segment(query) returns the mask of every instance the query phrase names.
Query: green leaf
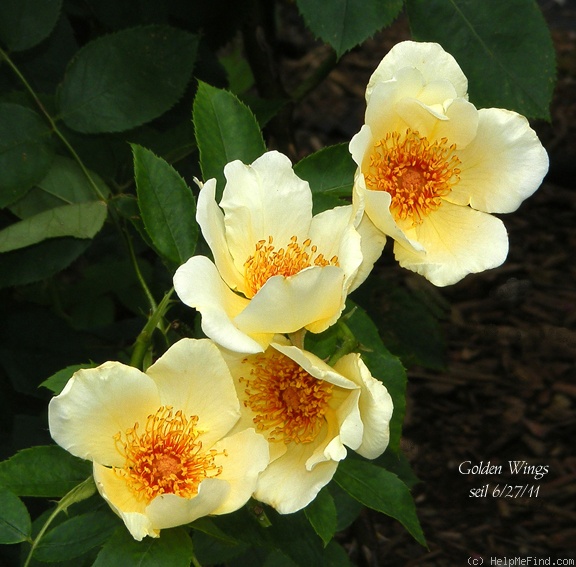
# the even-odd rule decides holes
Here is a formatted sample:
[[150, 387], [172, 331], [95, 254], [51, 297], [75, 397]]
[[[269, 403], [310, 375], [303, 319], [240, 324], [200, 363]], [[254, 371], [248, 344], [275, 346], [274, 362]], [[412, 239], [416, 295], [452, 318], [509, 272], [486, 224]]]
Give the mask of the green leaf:
[[304, 158], [294, 166], [295, 173], [301, 178], [309, 182], [314, 200], [314, 214], [339, 205], [347, 205], [349, 201], [342, 200], [340, 197], [351, 198], [354, 175], [357, 167], [351, 157], [347, 143], [327, 147]]
[[403, 4], [402, 0], [333, 0], [329, 2], [322, 0], [297, 0], [298, 7], [311, 31], [334, 48], [338, 57], [370, 37], [376, 32], [392, 23], [401, 11]]
[[230, 545], [234, 545], [240, 543], [235, 538], [231, 537], [220, 529], [210, 517], [202, 517], [192, 522], [191, 527], [195, 530], [203, 533]]
[[280, 551], [274, 549], [266, 558], [263, 564], [263, 567], [299, 567], [296, 563], [286, 555]]
[[[194, 531], [193, 536], [194, 553], [198, 561], [201, 565], [220, 564], [229, 564], [230, 560], [238, 556], [247, 551], [253, 555], [254, 548], [243, 542], [230, 543], [218, 535], [208, 535], [208, 532], [202, 531]], [[193, 527], [196, 527], [194, 522]], [[226, 538], [231, 540], [233, 538]]]
[[72, 129], [85, 133], [118, 132], [130, 129], [156, 118], [171, 108], [182, 96], [187, 85], [195, 62], [198, 38], [190, 33], [167, 26], [156, 25], [129, 29], [95, 39], [80, 50], [69, 66], [59, 92], [59, 109], [65, 123]]
[[174, 168], [164, 160], [143, 147], [132, 144], [139, 207], [146, 230], [157, 250], [170, 262], [177, 265], [182, 264], [194, 254], [198, 233], [198, 226], [195, 219], [196, 205], [193, 193]]
[[[27, 218], [43, 211], [68, 204], [75, 204], [98, 200], [99, 196], [81, 168], [74, 160], [57, 155], [45, 177], [37, 183], [37, 187], [32, 188], [28, 193], [9, 207], [10, 211], [22, 219]], [[108, 196], [110, 192], [107, 186], [97, 174], [90, 172], [91, 177], [103, 196]]]
[[48, 378], [43, 382], [40, 385], [52, 391], [56, 395], [58, 395], [75, 372], [81, 369], [90, 368], [95, 368], [97, 364], [90, 363], [88, 364], [81, 364], [69, 366], [57, 372]]
[[443, 334], [439, 319], [446, 316], [448, 308], [440, 303], [440, 298], [435, 292], [427, 293], [426, 288], [407, 290], [388, 282], [385, 292], [380, 294], [380, 305], [385, 305], [378, 319], [378, 323], [384, 343], [409, 366], [416, 364], [441, 371], [445, 368], [445, 354], [446, 348]]
[[0, 463], [0, 485], [7, 488], [19, 496], [50, 497], [59, 497], [65, 495], [77, 485], [91, 475], [92, 470], [91, 463], [84, 461], [73, 456], [60, 447], [53, 445], [26, 448], [7, 460]]
[[98, 555], [92, 567], [156, 567], [160, 566], [167, 567], [189, 567], [193, 554], [192, 542], [186, 531], [180, 528], [162, 530], [161, 537], [157, 538], [148, 537], [139, 542], [133, 539], [125, 527], [121, 527], [108, 541]]
[[58, 525], [43, 536], [34, 553], [34, 558], [46, 562], [55, 562], [68, 560], [79, 556], [92, 549], [105, 543], [117, 528], [119, 521], [117, 516], [113, 515], [110, 510], [106, 508], [71, 517]]
[[27, 284], [45, 279], [57, 273], [67, 267], [87, 249], [91, 241], [87, 239], [64, 238], [53, 240], [47, 240], [28, 248], [21, 249], [0, 255], [0, 288]]
[[360, 307], [349, 301], [349, 305], [353, 306], [353, 310], [346, 323], [356, 338], [361, 344], [360, 350], [362, 358], [370, 370], [372, 375], [384, 384], [393, 400], [394, 408], [390, 424], [390, 436], [389, 447], [394, 451], [398, 451], [406, 406], [405, 396], [406, 386], [406, 371], [398, 358], [389, 352], [382, 342], [377, 328], [366, 312]]
[[196, 138], [200, 154], [200, 162], [204, 179], [217, 178], [220, 193], [225, 183], [223, 170], [225, 165], [230, 162], [238, 159], [248, 165], [264, 153], [266, 149], [258, 123], [249, 108], [239, 101], [236, 96], [227, 91], [218, 89], [200, 81], [193, 108], [193, 116]]
[[349, 527], [358, 517], [364, 508], [364, 506], [336, 484], [337, 483], [331, 482], [328, 486], [328, 488], [336, 506], [337, 514], [337, 527], [336, 531], [342, 531]]
[[7, 206], [18, 199], [45, 176], [53, 160], [54, 152], [50, 139], [51, 133], [45, 121], [36, 113], [25, 107], [10, 103], [0, 103], [0, 208]]
[[0, 5], [0, 38], [8, 47], [12, 51], [22, 51], [35, 46], [50, 35], [58, 20], [63, 0], [1, 0]]
[[329, 543], [336, 531], [337, 523], [337, 510], [333, 499], [328, 490], [325, 488], [320, 491], [316, 497], [305, 509], [305, 513], [310, 523], [323, 542], [325, 547]]
[[555, 81], [555, 56], [550, 34], [540, 10], [534, 0], [482, 0], [406, 0], [407, 11], [413, 34], [416, 40], [438, 42], [455, 57], [468, 79], [470, 99], [477, 107], [496, 107], [514, 110], [529, 117], [549, 119], [549, 108]]
[[24, 220], [19, 221], [0, 231], [0, 253], [12, 251], [32, 245], [47, 239], [68, 236], [82, 239], [94, 237], [102, 227], [106, 219], [107, 213], [107, 207], [105, 203], [100, 201], [61, 206], [37, 214]]
[[32, 529], [30, 516], [26, 507], [22, 501], [14, 494], [10, 491], [4, 488], [0, 488], [0, 544], [11, 544], [23, 542], [30, 538]]
[[368, 462], [352, 459], [345, 459], [340, 464], [333, 479], [347, 492], [367, 507], [397, 519], [421, 545], [426, 546], [426, 542], [416, 514], [415, 505], [409, 490], [403, 482], [395, 475]]
[[[383, 454], [372, 462], [377, 465], [397, 475], [410, 490], [420, 481], [413, 471], [411, 467], [410, 463], [404, 453], [400, 451], [396, 452], [386, 451]], [[410, 446], [409, 442], [407, 442], [408, 451]]]

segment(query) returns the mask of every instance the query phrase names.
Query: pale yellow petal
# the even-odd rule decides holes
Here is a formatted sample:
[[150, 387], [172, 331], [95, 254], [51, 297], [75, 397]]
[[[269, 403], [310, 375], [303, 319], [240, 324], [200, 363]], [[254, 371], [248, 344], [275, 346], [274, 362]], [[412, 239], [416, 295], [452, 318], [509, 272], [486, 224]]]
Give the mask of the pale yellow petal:
[[156, 385], [147, 375], [132, 367], [116, 362], [108, 362], [96, 368], [79, 370], [69, 381], [60, 395], [50, 401], [48, 412], [50, 433], [57, 443], [71, 453], [81, 458], [92, 460], [105, 465], [122, 465], [124, 461], [115, 446], [114, 437], [119, 432], [123, 433], [137, 422], [144, 423], [148, 415], [155, 413], [160, 405], [160, 399]]
[[375, 227], [398, 242], [401, 242], [403, 246], [416, 252], [423, 250], [423, 245], [410, 235], [405, 232], [402, 225], [398, 224], [390, 211], [391, 196], [388, 192], [371, 190], [366, 188], [364, 176], [360, 175], [356, 177], [354, 190], [357, 198], [363, 200], [366, 215], [370, 218]]
[[199, 194], [197, 205], [197, 213], [196, 217], [204, 238], [212, 252], [215, 264], [222, 278], [230, 288], [244, 293], [246, 287], [242, 269], [236, 267], [228, 246], [224, 221], [224, 214], [216, 202], [216, 179], [211, 179], [203, 185]]
[[469, 204], [472, 208], [486, 212], [494, 212], [507, 213], [515, 211], [523, 201], [535, 192], [548, 170], [548, 156], [537, 136], [524, 117], [514, 112], [500, 109], [481, 109], [478, 114], [480, 119], [477, 134], [473, 142], [462, 151], [457, 153], [460, 160], [460, 180], [447, 199], [454, 203], [465, 205]]
[[274, 342], [270, 346], [291, 359], [307, 372], [314, 377], [345, 389], [353, 389], [356, 387], [354, 383], [341, 374], [336, 371], [324, 361], [314, 354], [308, 351], [304, 350], [292, 345], [287, 345]]
[[321, 332], [336, 321], [344, 307], [345, 297], [343, 286], [345, 275], [343, 269], [333, 266], [309, 267], [291, 277], [275, 276], [271, 277], [252, 299], [249, 304], [234, 320], [237, 326], [247, 334], [290, 333], [305, 327], [314, 332]]
[[203, 432], [201, 438], [204, 449], [209, 448], [232, 428], [238, 420], [240, 415], [238, 399], [229, 369], [216, 345], [209, 340], [182, 339], [176, 343], [148, 369], [147, 373], [157, 384], [162, 403], [183, 411], [185, 416], [198, 416], [198, 429]]
[[370, 127], [375, 140], [383, 139], [389, 131], [403, 131], [412, 126], [404, 120], [411, 117], [402, 112], [403, 101], [416, 101], [425, 85], [422, 75], [417, 69], [406, 67], [398, 71], [394, 78], [388, 81], [376, 84], [367, 105], [365, 116], [365, 123]]
[[306, 463], [315, 448], [314, 443], [306, 444], [299, 444], [291, 443], [285, 455], [269, 465], [260, 476], [254, 496], [257, 500], [269, 504], [282, 514], [288, 514], [300, 510], [310, 503], [324, 486], [330, 482], [336, 470], [338, 463], [334, 461], [326, 461], [318, 463], [312, 470], [307, 470]]
[[269, 445], [262, 435], [256, 433], [254, 429], [248, 429], [224, 438], [213, 447], [219, 453], [213, 462], [218, 466], [222, 466], [222, 472], [218, 478], [228, 483], [230, 490], [226, 498], [212, 513], [216, 514], [225, 514], [235, 511], [246, 503], [255, 490], [260, 473], [268, 466], [270, 460]]
[[244, 264], [255, 251], [256, 243], [261, 240], [268, 240], [271, 236], [276, 249], [289, 245], [291, 236], [297, 236], [300, 242], [305, 240], [312, 217], [312, 197], [309, 184], [296, 175], [288, 158], [277, 151], [269, 151], [248, 166], [238, 161], [227, 164], [224, 170], [227, 182], [220, 205], [224, 211], [224, 220], [228, 245], [238, 271], [244, 273]]
[[113, 510], [124, 522], [134, 539], [140, 541], [146, 536], [159, 537], [159, 530], [155, 528], [146, 513], [146, 503], [142, 500], [138, 500], [133, 493], [128, 487], [125, 480], [122, 478], [111, 469], [94, 463], [93, 469], [96, 486], [100, 494]]
[[190, 523], [197, 519], [214, 513], [230, 495], [230, 486], [226, 481], [219, 478], [206, 478], [199, 484], [198, 492], [193, 498], [184, 498], [174, 494], [163, 494], [153, 499], [146, 509], [146, 513], [155, 529], [166, 529]]
[[359, 355], [354, 352], [339, 359], [335, 365], [336, 369], [358, 385], [360, 389], [360, 393], [358, 403], [360, 418], [363, 426], [362, 430], [361, 443], [354, 447], [347, 442], [346, 444], [368, 459], [374, 459], [384, 452], [389, 443], [389, 425], [393, 410], [393, 402], [384, 384], [372, 376], [369, 370]]
[[368, 215], [364, 214], [357, 228], [361, 238], [362, 263], [351, 282], [348, 292], [350, 293], [360, 286], [366, 279], [371, 272], [375, 263], [381, 255], [386, 242], [386, 235], [376, 227]]
[[313, 245], [317, 245], [318, 253], [322, 253], [325, 260], [330, 261], [337, 258], [338, 266], [344, 270], [345, 276], [343, 287], [348, 288], [348, 282], [354, 278], [363, 260], [360, 235], [354, 227], [354, 213], [352, 205], [331, 208], [313, 217], [310, 228], [309, 235]]
[[242, 352], [261, 352], [267, 345], [266, 340], [271, 340], [272, 334], [268, 337], [258, 335], [261, 331], [256, 329], [251, 337], [238, 328], [232, 320], [249, 305], [250, 301], [234, 293], [221, 278], [214, 264], [207, 258], [203, 256], [195, 256], [178, 268], [174, 276], [174, 285], [176, 292], [183, 303], [198, 310], [202, 315], [202, 328], [206, 335], [226, 348]]
[[426, 83], [441, 79], [445, 79], [453, 85], [458, 96], [465, 97], [467, 90], [467, 79], [453, 56], [448, 53], [437, 43], [405, 41], [397, 44], [393, 47], [380, 63], [369, 80], [366, 92], [367, 99], [370, 97], [372, 90], [376, 84], [390, 79], [396, 75], [401, 68], [410, 67], [417, 69], [421, 72]]
[[504, 262], [508, 251], [508, 239], [506, 230], [502, 222], [497, 218], [470, 208], [443, 202], [440, 208], [427, 216], [422, 224], [416, 226], [408, 236], [422, 245], [425, 251], [418, 252], [403, 246], [397, 241], [394, 247], [395, 256], [401, 266], [421, 274], [435, 285], [440, 286], [452, 285], [470, 273], [475, 273], [499, 266]]

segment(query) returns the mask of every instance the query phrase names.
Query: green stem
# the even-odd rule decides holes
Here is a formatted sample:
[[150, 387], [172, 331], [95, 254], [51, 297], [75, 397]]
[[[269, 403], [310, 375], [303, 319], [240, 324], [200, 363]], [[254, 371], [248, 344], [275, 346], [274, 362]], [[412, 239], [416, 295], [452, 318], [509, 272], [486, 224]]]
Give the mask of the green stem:
[[154, 309], [148, 321], [135, 341], [131, 358], [130, 365], [143, 370], [143, 362], [151, 342], [153, 332], [158, 327], [168, 308], [173, 291], [172, 287], [165, 295], [158, 306]]
[[24, 86], [50, 125], [50, 127], [66, 148], [82, 170], [92, 188], [99, 199], [107, 203], [107, 199], [94, 180], [90, 173], [72, 146], [58, 128], [56, 122], [45, 107], [40, 99], [26, 79], [12, 61], [6, 52], [0, 48], [0, 55], [6, 62]]
[[149, 304], [151, 311], [155, 311], [158, 307], [156, 302], [146, 282], [140, 269], [134, 249], [129, 235], [123, 232], [128, 249], [131, 261], [138, 280], [145, 294]]
[[327, 363], [328, 365], [333, 366], [340, 358], [358, 349], [359, 343], [358, 341], [348, 326], [340, 319], [337, 324], [339, 333], [339, 335], [342, 339], [340, 346], [330, 358]]
[[28, 567], [33, 556], [35, 550], [44, 535], [53, 521], [59, 513], [64, 511], [71, 505], [86, 499], [96, 492], [96, 488], [94, 482], [93, 477], [90, 477], [76, 486], [61, 499], [55, 509], [46, 521], [37, 535], [34, 539], [26, 560], [23, 567]]

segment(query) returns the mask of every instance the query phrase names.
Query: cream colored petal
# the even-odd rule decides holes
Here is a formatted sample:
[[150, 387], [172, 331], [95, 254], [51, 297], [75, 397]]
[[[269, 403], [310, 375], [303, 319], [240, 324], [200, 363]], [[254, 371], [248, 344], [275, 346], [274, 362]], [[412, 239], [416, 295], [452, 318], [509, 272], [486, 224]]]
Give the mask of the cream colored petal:
[[350, 287], [348, 291], [350, 293], [360, 286], [366, 279], [372, 270], [375, 263], [381, 255], [386, 242], [386, 237], [383, 232], [378, 229], [365, 213], [357, 228], [361, 238], [361, 242], [362, 262], [356, 274], [350, 283]]
[[392, 80], [380, 83], [376, 85], [368, 102], [365, 115], [365, 123], [370, 127], [375, 140], [381, 140], [388, 132], [395, 131], [403, 132], [412, 125], [404, 120], [407, 116], [410, 120], [411, 116], [401, 112], [404, 101], [414, 101], [415, 105], [418, 97], [425, 85], [422, 75], [418, 70], [408, 67], [400, 70]]
[[50, 433], [57, 443], [71, 453], [81, 458], [95, 461], [101, 464], [119, 466], [124, 464], [124, 460], [115, 448], [114, 435], [133, 427], [136, 422], [144, 423], [148, 415], [155, 413], [160, 405], [160, 400], [156, 385], [149, 377], [135, 368], [116, 362], [108, 362], [96, 368], [78, 370], [67, 384], [60, 395], [50, 401], [48, 412]]
[[238, 420], [240, 415], [238, 399], [229, 369], [216, 345], [210, 340], [182, 339], [169, 348], [164, 355], [148, 368], [147, 373], [157, 384], [162, 404], [172, 406], [177, 410], [182, 410], [185, 416], [199, 416], [198, 427], [202, 432], [201, 440], [205, 449], [209, 448], [232, 428]]
[[202, 328], [206, 335], [226, 348], [242, 352], [258, 352], [263, 351], [266, 345], [266, 337], [253, 335], [252, 337], [238, 329], [232, 320], [249, 305], [250, 301], [232, 292], [222, 279], [213, 263], [207, 258], [203, 256], [195, 256], [178, 268], [174, 276], [174, 285], [176, 292], [183, 303], [198, 310], [202, 315]]
[[324, 361], [312, 353], [301, 349], [295, 346], [273, 342], [270, 346], [291, 359], [307, 372], [316, 378], [330, 383], [345, 389], [353, 389], [356, 387], [353, 382], [337, 372]]
[[404, 98], [396, 103], [395, 107], [398, 114], [406, 124], [405, 128], [394, 129], [402, 134], [408, 129], [419, 134], [421, 136], [431, 139], [434, 133], [437, 129], [439, 123], [449, 121], [443, 112], [443, 109], [436, 110], [423, 104], [416, 99], [410, 98]]
[[488, 214], [476, 211], [468, 207], [462, 207], [444, 201], [440, 208], [427, 216], [424, 222], [416, 227], [409, 236], [420, 243], [426, 251], [419, 253], [404, 247], [397, 241], [394, 248], [395, 256], [401, 266], [421, 274], [435, 285], [442, 286], [454, 284], [468, 274], [480, 272], [501, 265], [507, 256], [508, 248], [508, 239], [506, 229], [500, 220]]
[[222, 472], [218, 478], [227, 482], [230, 487], [230, 491], [226, 499], [212, 512], [216, 514], [225, 514], [235, 511], [246, 503], [256, 488], [258, 478], [261, 472], [268, 466], [270, 458], [269, 451], [269, 445], [262, 435], [256, 433], [254, 429], [248, 429], [224, 438], [214, 446], [214, 450], [226, 453], [216, 456], [214, 464], [222, 466]]
[[294, 173], [290, 160], [284, 155], [276, 151], [266, 153], [249, 166], [237, 161], [227, 164], [224, 170], [227, 180], [220, 205], [224, 211], [224, 219], [228, 245], [238, 271], [243, 273], [244, 264], [255, 251], [256, 242], [272, 237], [274, 246], [279, 249], [289, 244], [291, 236], [297, 236], [300, 243], [306, 238], [312, 215], [312, 197], [309, 184]]
[[[363, 424], [359, 407], [359, 398], [361, 393], [359, 389], [355, 389], [351, 391], [346, 391], [334, 392], [333, 400], [331, 402], [335, 407], [334, 415], [337, 423], [336, 427], [338, 432], [338, 443], [346, 446], [352, 449], [356, 449], [360, 446], [363, 436]], [[325, 451], [325, 455], [330, 457], [334, 460], [341, 460], [345, 455], [340, 455], [340, 458], [331, 455], [331, 446], [334, 442], [333, 440]], [[336, 399], [339, 393], [340, 400]]]
[[437, 128], [433, 133], [432, 139], [435, 140], [447, 139], [449, 145], [456, 145], [457, 149], [464, 148], [473, 141], [477, 134], [479, 119], [479, 112], [474, 105], [463, 98], [459, 98], [452, 101], [445, 113], [449, 120], [438, 123]]
[[443, 107], [445, 101], [452, 100], [458, 98], [458, 94], [452, 83], [446, 79], [437, 79], [426, 83], [418, 95], [418, 100], [423, 104], [431, 107], [438, 106], [442, 109], [443, 114], [445, 110]]
[[346, 275], [343, 286], [347, 287], [348, 283], [356, 274], [363, 261], [360, 235], [354, 227], [354, 211], [352, 205], [348, 205], [326, 210], [314, 217], [311, 223], [309, 235], [313, 244], [318, 246], [318, 253], [322, 253], [326, 260], [330, 260], [337, 256], [339, 266], [343, 269]]
[[146, 536], [155, 537], [159, 537], [159, 530], [155, 528], [146, 513], [146, 505], [144, 501], [137, 500], [134, 494], [128, 487], [125, 481], [111, 469], [94, 463], [94, 479], [98, 490], [101, 495], [107, 502], [115, 513], [122, 519], [134, 539], [140, 541]]
[[458, 148], [464, 147], [472, 141], [476, 135], [478, 123], [478, 112], [474, 105], [462, 98], [450, 100], [445, 109], [441, 109], [437, 112], [431, 107], [423, 105], [420, 101], [412, 99], [405, 99], [398, 102], [396, 106], [399, 115], [413, 132], [417, 132], [420, 136], [425, 137], [432, 143], [445, 138], [449, 146], [454, 145]]
[[199, 518], [212, 514], [226, 501], [230, 494], [230, 486], [226, 481], [219, 478], [209, 478], [202, 481], [198, 488], [198, 494], [191, 498], [185, 498], [172, 494], [165, 494], [157, 497], [147, 506], [146, 513], [155, 529], [166, 529], [190, 523]]
[[356, 173], [356, 178], [359, 174], [359, 171], [367, 172], [368, 170], [370, 162], [370, 154], [372, 151], [375, 140], [372, 134], [372, 131], [369, 125], [364, 124], [358, 133], [353, 136], [349, 144], [349, 151], [354, 161], [359, 167]]
[[369, 98], [375, 85], [383, 81], [389, 80], [397, 74], [399, 70], [405, 67], [412, 67], [418, 69], [422, 74], [426, 83], [441, 79], [445, 79], [453, 84], [458, 96], [462, 97], [466, 96], [467, 88], [467, 79], [453, 56], [449, 54], [437, 43], [405, 41], [397, 44], [393, 47], [380, 63], [369, 80], [366, 92], [367, 99]]
[[269, 504], [282, 514], [293, 513], [303, 508], [312, 501], [323, 487], [330, 482], [336, 470], [338, 462], [334, 461], [326, 461], [319, 463], [311, 470], [307, 470], [306, 462], [314, 448], [314, 443], [308, 444], [299, 444], [291, 443], [286, 454], [269, 465], [260, 476], [254, 496], [257, 500]]
[[385, 386], [378, 380], [374, 378], [358, 354], [352, 353], [339, 359], [335, 365], [336, 369], [353, 381], [360, 387], [360, 394], [358, 403], [360, 416], [363, 426], [361, 444], [355, 447], [344, 441], [349, 447], [353, 448], [361, 455], [370, 459], [374, 459], [384, 452], [389, 443], [389, 425], [393, 410], [393, 402]]
[[279, 333], [290, 333], [305, 327], [313, 332], [321, 332], [336, 321], [344, 307], [345, 297], [343, 286], [345, 275], [343, 269], [334, 266], [310, 267], [290, 277], [272, 276], [251, 300], [249, 306], [233, 320], [239, 328], [248, 334]]
[[364, 175], [358, 175], [355, 180], [354, 193], [353, 197], [363, 201], [365, 212], [377, 229], [378, 229], [395, 240], [401, 242], [403, 246], [416, 252], [424, 250], [422, 244], [406, 234], [402, 227], [397, 224], [390, 211], [391, 195], [384, 191], [376, 191], [367, 189], [365, 183]]
[[515, 112], [493, 108], [479, 110], [479, 124], [476, 137], [473, 142], [457, 154], [461, 161], [460, 170], [460, 180], [447, 199], [456, 204], [469, 204], [472, 208], [486, 212], [510, 213], [516, 210], [522, 202], [536, 191], [548, 170], [548, 157], [535, 132], [531, 129], [527, 120]]
[[198, 199], [196, 217], [204, 238], [212, 251], [215, 263], [222, 278], [230, 288], [244, 293], [246, 288], [243, 272], [238, 270], [235, 265], [228, 246], [224, 222], [224, 214], [216, 202], [216, 179], [211, 179], [202, 186]]

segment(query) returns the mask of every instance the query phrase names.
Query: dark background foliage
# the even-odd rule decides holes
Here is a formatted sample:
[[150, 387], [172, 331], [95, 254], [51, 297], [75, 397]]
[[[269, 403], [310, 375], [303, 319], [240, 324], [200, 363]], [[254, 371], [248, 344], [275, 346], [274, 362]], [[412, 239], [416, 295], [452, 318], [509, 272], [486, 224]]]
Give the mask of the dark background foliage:
[[[337, 538], [356, 565], [461, 565], [470, 557], [510, 556], [573, 557], [576, 463], [574, 455], [576, 326], [574, 187], [576, 112], [576, 10], [572, 1], [541, 0], [541, 7], [551, 27], [558, 59], [558, 83], [548, 124], [546, 99], [554, 80], [526, 69], [521, 95], [509, 94], [509, 77], [494, 77], [495, 65], [460, 62], [471, 78], [471, 100], [480, 106], [507, 106], [542, 120], [533, 122], [551, 156], [551, 171], [542, 188], [514, 214], [502, 217], [510, 233], [510, 256], [504, 267], [468, 278], [451, 288], [439, 290], [397, 267], [388, 248], [370, 281], [353, 298], [370, 312], [387, 347], [403, 359], [409, 378], [403, 450], [420, 481], [412, 488], [429, 549], [419, 546], [401, 525], [380, 514], [367, 510]], [[157, 299], [170, 287], [170, 270], [178, 260], [178, 248], [158, 256], [156, 243], [147, 241], [134, 195], [131, 143], [154, 151], [169, 161], [188, 182], [201, 174], [190, 116], [198, 81], [207, 89], [224, 86], [242, 95], [264, 128], [267, 146], [285, 151], [296, 162], [323, 147], [350, 140], [363, 122], [365, 84], [376, 65], [394, 43], [412, 37], [440, 40], [446, 48], [462, 24], [453, 14], [427, 12], [430, 2], [410, 0], [392, 26], [357, 47], [354, 25], [330, 48], [306, 29], [306, 23], [327, 41], [334, 32], [332, 18], [315, 19], [314, 2], [297, 2], [280, 2], [277, 14], [262, 2], [66, 0], [55, 32], [30, 50], [23, 50], [43, 28], [11, 29], [7, 19], [0, 19], [0, 31], [12, 44], [15, 61], [50, 112], [60, 109], [59, 126], [84, 160], [115, 192], [114, 213], [127, 230], [144, 279]], [[127, 259], [128, 249], [109, 221], [95, 236], [55, 238], [0, 255], [0, 428], [0, 460], [26, 447], [51, 443], [46, 426], [46, 406], [52, 392], [38, 384], [69, 364], [118, 359], [129, 362], [132, 343], [146, 322], [147, 300]], [[128, 101], [124, 111], [107, 122], [96, 113], [77, 112], [74, 67], [65, 68], [75, 52], [93, 39], [134, 26], [167, 24], [185, 32], [179, 52], [165, 52], [165, 65], [177, 65], [182, 84], [175, 84], [159, 113], [156, 97], [146, 98], [155, 81], [144, 75], [135, 108], [133, 90], [118, 93]], [[458, 464], [466, 460], [497, 465], [521, 459], [549, 466], [550, 472], [540, 481], [521, 476], [522, 484], [540, 485], [538, 499], [469, 498], [471, 488], [510, 482], [510, 475], [459, 475]], [[33, 106], [15, 76], [0, 67], [0, 103]], [[263, 57], [257, 33], [244, 33], [244, 49], [254, 73], [249, 71], [234, 40], [238, 28], [253, 30], [254, 21], [277, 34]], [[197, 321], [178, 305], [170, 311], [170, 338], [193, 334]], [[28, 149], [38, 163], [66, 153], [59, 139]], [[391, 1], [371, 15], [375, 31], [395, 19], [403, 3]], [[25, 203], [0, 213], [1, 228], [38, 211]], [[498, 103], [482, 90], [483, 75], [503, 84]], [[100, 506], [92, 512], [104, 529], [93, 539], [110, 537], [108, 510]], [[131, 57], [128, 46], [139, 38], [120, 39], [111, 58]], [[179, 544], [181, 532], [163, 537], [162, 551]], [[25, 499], [34, 517], [44, 511], [44, 505], [34, 499]], [[55, 1], [44, 3], [46, 28], [54, 14]], [[80, 205], [93, 206], [85, 197], [58, 195]], [[210, 555], [209, 542], [199, 539], [197, 552]], [[32, 128], [47, 128], [28, 116], [18, 116]], [[285, 525], [276, 517], [278, 529], [294, 530], [300, 523]], [[218, 62], [214, 53], [226, 45], [225, 57]], [[3, 120], [8, 120], [14, 108], [4, 106]], [[111, 543], [130, 545], [117, 534]], [[279, 566], [286, 556], [268, 556]], [[496, 30], [491, 19], [477, 24]], [[268, 55], [279, 65], [271, 74]], [[513, 18], [516, 1], [506, 5]], [[318, 206], [332, 206], [332, 195]], [[6, 565], [17, 560], [13, 548]], [[76, 175], [67, 162], [65, 175]], [[461, 1], [459, 5], [470, 8], [474, 1]], [[167, 345], [157, 341], [156, 353]], [[50, 191], [39, 186], [43, 199]], [[287, 102], [287, 92], [299, 103]], [[96, 554], [83, 559], [91, 565]], [[471, 56], [479, 50], [470, 44]]]

